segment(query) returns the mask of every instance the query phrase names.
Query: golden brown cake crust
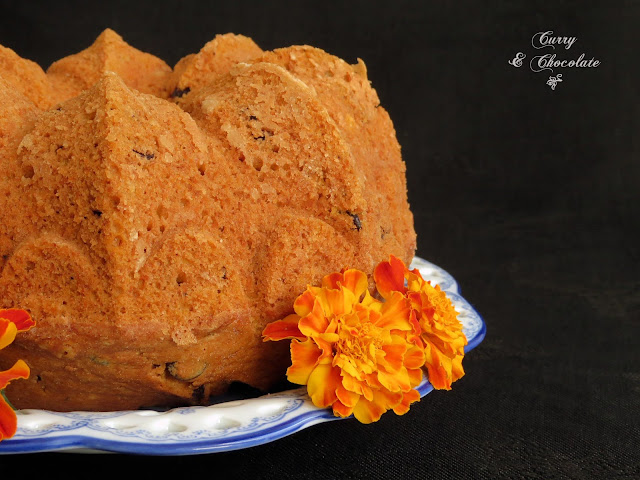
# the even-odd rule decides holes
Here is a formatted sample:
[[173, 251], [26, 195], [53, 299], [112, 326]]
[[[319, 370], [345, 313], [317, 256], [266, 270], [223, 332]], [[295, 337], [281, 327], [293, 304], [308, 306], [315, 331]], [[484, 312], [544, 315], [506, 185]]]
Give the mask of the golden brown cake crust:
[[[197, 53], [183, 58], [173, 71], [159, 59], [130, 47], [113, 31], [107, 30], [86, 50], [54, 63], [46, 73], [7, 49], [0, 51], [0, 163], [5, 174], [0, 180], [0, 307], [28, 308], [38, 325], [0, 352], [0, 370], [21, 357], [31, 366], [31, 378], [11, 384], [7, 393], [16, 407], [61, 410], [109, 410], [206, 403], [211, 395], [223, 393], [233, 381], [266, 390], [282, 379], [290, 358], [286, 343], [261, 342], [264, 325], [290, 312], [295, 297], [326, 274], [348, 266], [371, 272], [375, 264], [393, 254], [410, 262], [415, 248], [415, 235], [406, 196], [405, 171], [391, 122], [370, 85], [363, 62], [353, 66], [320, 50], [304, 46], [264, 52], [249, 38], [230, 34], [218, 36]], [[16, 89], [23, 79], [34, 79], [31, 89]]]
[[148, 93], [165, 99], [169, 94], [170, 82], [172, 70], [164, 61], [150, 54], [137, 50], [126, 43], [117, 33], [109, 28], [101, 33], [90, 47], [78, 53], [64, 58], [53, 63], [47, 70], [47, 76], [52, 85], [54, 92], [54, 98], [56, 103], [76, 96], [96, 83], [105, 72], [113, 72], [119, 75], [127, 86], [143, 93]]
[[0, 45], [0, 70], [3, 81], [9, 84], [12, 89], [21, 94], [29, 100], [37, 107], [41, 109], [47, 109], [52, 104], [54, 92], [49, 80], [44, 72], [39, 65], [29, 60], [22, 58], [12, 50]]
[[233, 66], [241, 62], [247, 62], [263, 54], [262, 49], [251, 39], [247, 37], [228, 33], [229, 34], [218, 35], [204, 46], [197, 54], [191, 54], [182, 58], [174, 67], [170, 88], [171, 98], [178, 102], [186, 95], [203, 87], [216, 77], [229, 72]]

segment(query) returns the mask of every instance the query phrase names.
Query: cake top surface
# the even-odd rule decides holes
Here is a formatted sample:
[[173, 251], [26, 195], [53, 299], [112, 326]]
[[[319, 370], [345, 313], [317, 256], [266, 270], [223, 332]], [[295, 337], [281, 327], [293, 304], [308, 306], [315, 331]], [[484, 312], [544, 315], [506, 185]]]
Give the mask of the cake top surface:
[[[128, 45], [116, 32], [107, 28], [87, 49], [54, 62], [46, 71], [7, 48], [0, 47], [0, 85], [2, 132], [2, 167], [9, 173], [2, 183], [0, 247], [4, 264], [19, 246], [40, 237], [67, 242], [87, 258], [97, 276], [108, 283], [100, 286], [124, 297], [145, 287], [145, 271], [168, 242], [178, 242], [187, 231], [198, 232], [199, 240], [217, 245], [232, 256], [224, 268], [244, 278], [234, 295], [246, 300], [261, 297], [258, 285], [273, 293], [270, 302], [279, 303], [281, 288], [276, 288], [285, 254], [262, 248], [277, 238], [290, 249], [300, 241], [293, 239], [308, 222], [312, 243], [327, 242], [342, 246], [356, 265], [366, 268], [390, 251], [411, 259], [416, 240], [407, 203], [403, 164], [392, 124], [366, 76], [364, 62], [351, 65], [317, 48], [301, 45], [265, 52], [249, 37], [231, 34], [218, 35], [198, 52], [182, 58], [173, 69], [160, 59]], [[273, 275], [273, 279], [252, 278], [250, 272]], [[197, 266], [191, 265], [191, 273], [182, 275], [197, 279]], [[12, 215], [10, 205], [17, 206], [22, 215]], [[225, 304], [237, 302], [222, 292]], [[290, 265], [297, 272], [303, 267]]]

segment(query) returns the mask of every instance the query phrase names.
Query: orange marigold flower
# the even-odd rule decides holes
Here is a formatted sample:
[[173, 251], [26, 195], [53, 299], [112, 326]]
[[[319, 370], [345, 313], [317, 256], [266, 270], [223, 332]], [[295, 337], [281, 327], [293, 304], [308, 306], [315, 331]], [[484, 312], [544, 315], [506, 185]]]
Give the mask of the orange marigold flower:
[[291, 365], [287, 371], [287, 378], [293, 383], [305, 385], [312, 402], [320, 408], [332, 407], [335, 416], [347, 417], [352, 414], [362, 423], [376, 422], [388, 409], [402, 415], [407, 412], [411, 403], [419, 400], [420, 396], [416, 389], [422, 379], [422, 366], [425, 360], [425, 351], [419, 335], [419, 327], [408, 299], [400, 293], [393, 294], [384, 302], [375, 299], [369, 294], [367, 276], [361, 271], [349, 269], [324, 277], [321, 287], [310, 286], [294, 303], [294, 313], [281, 320], [269, 324], [263, 331], [264, 341], [291, 339]]
[[409, 270], [401, 259], [391, 256], [389, 261], [379, 263], [374, 272], [374, 278], [378, 291], [383, 298], [389, 298], [399, 291], [409, 300], [420, 326], [421, 338], [425, 347], [425, 364], [431, 384], [437, 389], [451, 389], [451, 384], [464, 376], [462, 361], [467, 340], [462, 330], [462, 325], [450, 300], [440, 288], [423, 279], [418, 269]]
[[[0, 440], [14, 436], [17, 429], [17, 418], [13, 408], [9, 405], [4, 396], [3, 391], [12, 380], [21, 378], [25, 379], [29, 377], [30, 370], [24, 361], [19, 360], [8, 370], [4, 371], [0, 371]], [[17, 333], [29, 330], [35, 323], [27, 311], [16, 309], [0, 309], [0, 349], [4, 348], [13, 342]]]

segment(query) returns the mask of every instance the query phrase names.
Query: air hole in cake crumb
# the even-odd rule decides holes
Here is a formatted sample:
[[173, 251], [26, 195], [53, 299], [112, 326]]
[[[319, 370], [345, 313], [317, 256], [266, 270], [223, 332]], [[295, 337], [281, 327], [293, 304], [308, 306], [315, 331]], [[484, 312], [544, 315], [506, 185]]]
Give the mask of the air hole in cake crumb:
[[179, 285], [180, 285], [186, 282], [187, 278], [187, 274], [181, 271], [182, 272], [179, 272], [176, 279], [176, 283]]
[[273, 163], [270, 165], [270, 169], [273, 171], [277, 171], [279, 169], [279, 165], [277, 163]]
[[33, 166], [29, 165], [27, 165], [23, 167], [23, 177], [29, 179], [30, 179], [34, 177], [35, 173]]
[[166, 226], [165, 225], [161, 225], [159, 229], [161, 233], [164, 233], [166, 229]]
[[156, 211], [158, 216], [161, 218], [167, 218], [168, 216], [168, 211], [163, 205], [159, 205]]
[[151, 222], [150, 221], [147, 225], [146, 229], [148, 232], [152, 230], [153, 228], [153, 223]]
[[199, 164], [198, 166], [198, 170], [202, 176], [204, 176], [206, 172], [206, 166], [203, 164]]
[[35, 262], [29, 261], [27, 261], [25, 266], [25, 270], [30, 271], [34, 269], [35, 269]]
[[192, 394], [192, 398], [196, 403], [200, 403], [204, 400], [205, 392], [205, 385], [201, 385], [199, 386], [193, 390]]
[[272, 150], [274, 153], [278, 153], [280, 148], [279, 147], [278, 145], [274, 145], [272, 149]]
[[264, 164], [263, 160], [260, 158], [254, 158], [252, 163], [253, 167], [258, 171], [262, 171], [261, 170]]
[[245, 160], [245, 158], [244, 154], [241, 153], [239, 157], [239, 161], [242, 162], [246, 161]]

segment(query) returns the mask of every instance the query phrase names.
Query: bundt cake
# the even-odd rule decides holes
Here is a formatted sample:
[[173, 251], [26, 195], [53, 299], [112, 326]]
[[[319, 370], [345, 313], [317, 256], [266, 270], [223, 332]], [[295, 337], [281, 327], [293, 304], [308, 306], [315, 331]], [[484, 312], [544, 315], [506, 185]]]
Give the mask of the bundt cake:
[[230, 34], [217, 36], [197, 53], [184, 57], [173, 69], [160, 59], [129, 46], [113, 30], [105, 30], [88, 49], [53, 63], [46, 71], [5, 47], [0, 50], [0, 308], [26, 308], [38, 324], [0, 352], [0, 370], [23, 358], [31, 368], [30, 379], [12, 383], [6, 393], [16, 408], [98, 411], [205, 404], [235, 381], [265, 391], [282, 379], [290, 362], [287, 342], [262, 342], [263, 326], [291, 312], [293, 301], [309, 284], [318, 283], [324, 275], [348, 266], [372, 273], [374, 265], [393, 254], [408, 262], [413, 258], [416, 239], [406, 193], [405, 169], [393, 125], [369, 82], [363, 61], [353, 66], [317, 48], [299, 45], [265, 52], [247, 37]]

